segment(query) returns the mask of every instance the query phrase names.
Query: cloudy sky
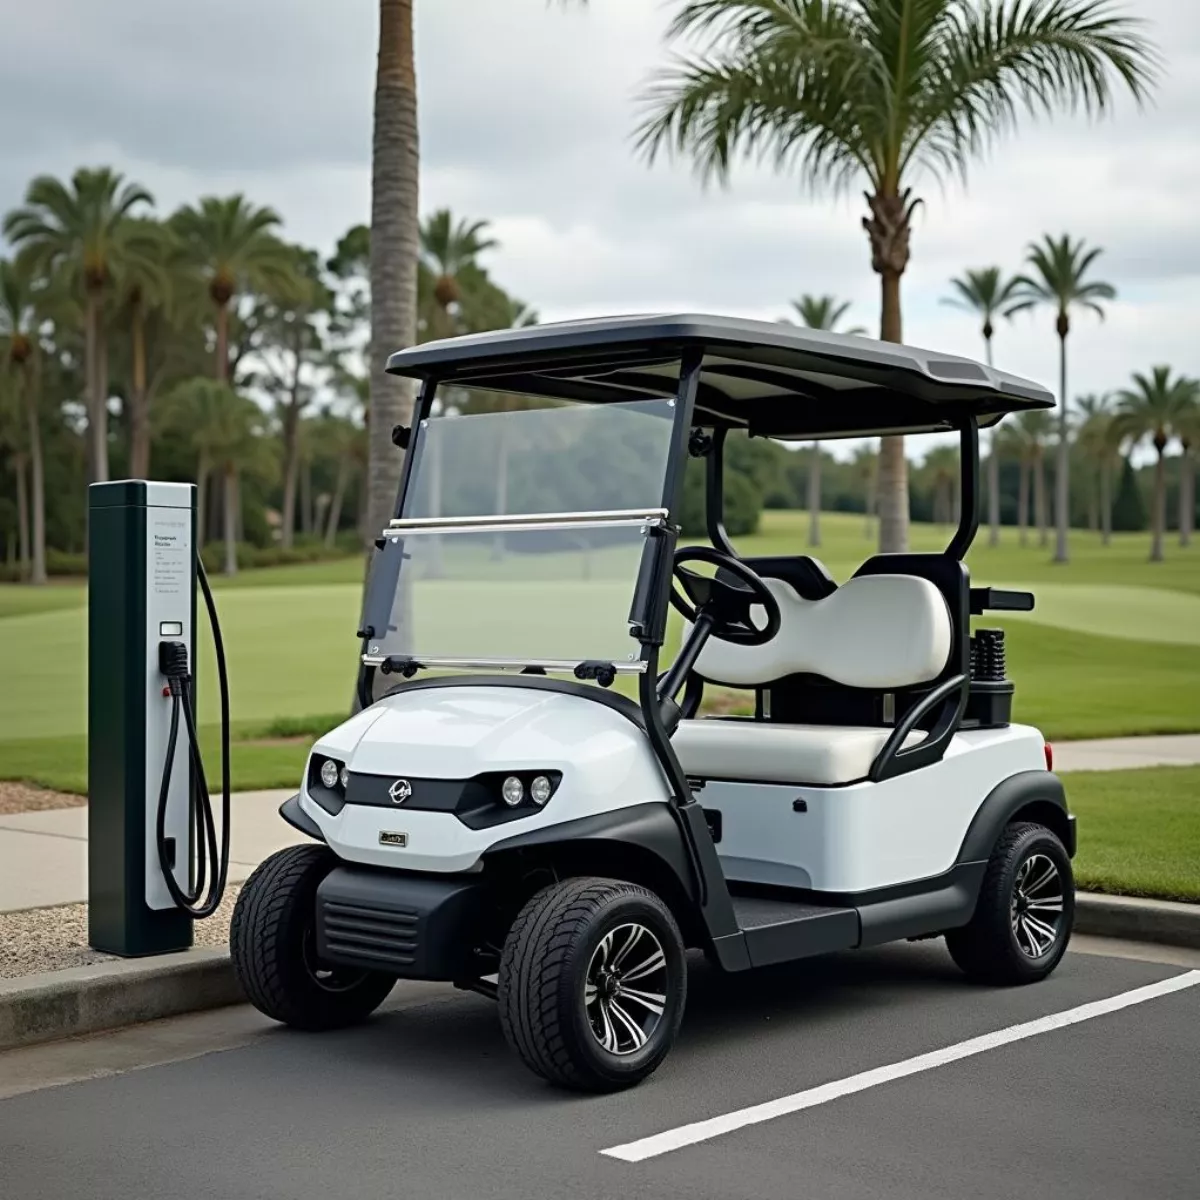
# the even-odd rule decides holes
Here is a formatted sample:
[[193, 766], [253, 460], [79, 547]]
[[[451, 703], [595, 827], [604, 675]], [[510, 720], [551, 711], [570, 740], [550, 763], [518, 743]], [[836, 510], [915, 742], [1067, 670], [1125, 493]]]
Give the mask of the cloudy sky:
[[[422, 205], [491, 220], [502, 247], [489, 257], [496, 279], [547, 317], [682, 308], [776, 318], [800, 292], [831, 292], [854, 301], [854, 319], [872, 327], [877, 319], [877, 289], [859, 222], [860, 199], [806, 196], [794, 180], [749, 167], [736, 171], [730, 189], [704, 191], [683, 165], [646, 167], [630, 148], [638, 89], [666, 54], [662, 41], [670, 0], [594, 0], [588, 11], [563, 12], [541, 0], [416, 0], [423, 164]], [[243, 191], [284, 215], [287, 236], [329, 250], [342, 230], [368, 216], [370, 118], [376, 32], [372, 0], [0, 0], [5, 46], [0, 90], [0, 213], [18, 202], [31, 175], [108, 162], [151, 189], [163, 211], [203, 193]], [[1081, 314], [1072, 341], [1072, 393], [1109, 389], [1157, 361], [1200, 374], [1200, 6], [1193, 0], [1128, 0], [1149, 23], [1167, 57], [1167, 73], [1153, 108], [1143, 114], [1122, 99], [1114, 118], [1097, 125], [1074, 119], [1030, 125], [971, 172], [968, 187], [926, 185], [904, 289], [907, 341], [975, 356], [982, 350], [973, 320], [939, 304], [951, 274], [992, 263], [1017, 270], [1030, 239], [1067, 230], [1105, 248], [1099, 272], [1120, 291], [1105, 324]], [[997, 333], [997, 364], [1052, 384], [1057, 370], [1051, 315], [1023, 316]]]

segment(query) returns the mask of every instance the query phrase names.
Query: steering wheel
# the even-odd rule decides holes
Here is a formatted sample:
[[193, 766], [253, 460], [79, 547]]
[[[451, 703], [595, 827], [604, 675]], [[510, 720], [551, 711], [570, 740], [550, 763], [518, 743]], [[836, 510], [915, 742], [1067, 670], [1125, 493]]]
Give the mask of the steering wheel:
[[[769, 642], [780, 629], [781, 617], [778, 601], [762, 579], [740, 559], [711, 547], [697, 546], [681, 548], [673, 556], [673, 575], [685, 595], [672, 586], [671, 605], [693, 624], [704, 614], [713, 621], [712, 636], [738, 645], [755, 646]], [[735, 577], [738, 582], [698, 574], [683, 567], [686, 562], [705, 562]], [[766, 612], [766, 625], [760, 629], [751, 620], [751, 608], [760, 605]]]

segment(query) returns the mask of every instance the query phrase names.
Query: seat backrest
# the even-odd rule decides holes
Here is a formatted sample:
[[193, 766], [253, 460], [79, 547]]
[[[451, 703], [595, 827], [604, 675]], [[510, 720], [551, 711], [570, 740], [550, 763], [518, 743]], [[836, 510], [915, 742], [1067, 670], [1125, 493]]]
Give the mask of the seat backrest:
[[903, 688], [933, 681], [945, 670], [953, 648], [953, 625], [944, 594], [931, 581], [909, 574], [872, 574], [854, 577], [820, 600], [803, 599], [787, 581], [770, 578], [763, 580], [780, 603], [781, 627], [772, 640], [760, 646], [741, 646], [713, 637], [705, 644], [694, 669], [706, 681], [740, 687], [762, 687], [789, 676], [801, 674], [816, 675], [847, 687], [882, 690]]

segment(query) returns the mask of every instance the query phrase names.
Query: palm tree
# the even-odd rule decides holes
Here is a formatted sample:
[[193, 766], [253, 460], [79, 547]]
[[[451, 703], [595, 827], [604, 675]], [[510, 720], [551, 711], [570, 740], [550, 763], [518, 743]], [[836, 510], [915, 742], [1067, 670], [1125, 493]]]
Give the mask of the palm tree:
[[128, 328], [130, 343], [130, 373], [128, 399], [129, 472], [132, 478], [147, 478], [150, 466], [149, 383], [147, 365], [147, 321], [152, 313], [169, 307], [178, 275], [178, 244], [167, 225], [148, 219], [129, 220], [125, 253], [115, 272], [120, 314]]
[[413, 0], [379, 0], [379, 45], [375, 83], [372, 162], [370, 262], [371, 322], [369, 361], [368, 448], [366, 527], [372, 539], [391, 517], [403, 461], [391, 439], [394, 426], [411, 422], [413, 400], [407, 381], [385, 374], [386, 357], [417, 340], [417, 268], [419, 256], [419, 139], [413, 29]]
[[[659, 76], [646, 95], [648, 114], [640, 129], [640, 146], [651, 158], [664, 147], [692, 155], [701, 174], [725, 179], [736, 155], [771, 156], [780, 169], [798, 168], [807, 184], [839, 188], [865, 180], [867, 213], [862, 220], [881, 287], [881, 339], [902, 342], [901, 281], [909, 262], [915, 179], [960, 174], [1024, 113], [1049, 114], [1059, 109], [1105, 112], [1121, 84], [1141, 101], [1157, 75], [1158, 55], [1142, 31], [1142, 22], [1116, 12], [1105, 0], [996, 0], [984, 6], [968, 0], [685, 0], [670, 30], [699, 47]], [[880, 449], [880, 548], [891, 552], [906, 548], [908, 524], [907, 468], [902, 438], [887, 438]]]
[[1051, 420], [1046, 410], [1033, 410], [1020, 413], [1003, 427], [1002, 440], [1009, 443], [1019, 465], [1018, 508], [1017, 518], [1019, 545], [1026, 546], [1030, 511], [1030, 486], [1032, 481], [1034, 518], [1039, 532], [1039, 544], [1045, 545], [1048, 539], [1047, 528], [1044, 446], [1051, 429]]
[[872, 535], [872, 521], [876, 512], [877, 502], [876, 489], [878, 457], [876, 449], [872, 446], [864, 444], [857, 448], [852, 459], [855, 474], [862, 483], [864, 495], [864, 538], [869, 539]]
[[[16, 495], [16, 528], [17, 556], [20, 578], [24, 579], [29, 571], [30, 549], [30, 528], [27, 477], [28, 457], [23, 417], [16, 379], [10, 369], [0, 367], [0, 450], [10, 451]], [[9, 529], [6, 522], [6, 535]]]
[[196, 206], [184, 206], [170, 218], [170, 226], [180, 243], [182, 260], [201, 275], [214, 311], [215, 333], [215, 378], [222, 383], [229, 381], [229, 305], [241, 292], [285, 289], [294, 283], [294, 262], [290, 251], [274, 232], [281, 220], [269, 207], [256, 207], [239, 194], [227, 198], [203, 197]]
[[434, 337], [445, 337], [455, 333], [455, 316], [462, 297], [460, 278], [464, 271], [477, 265], [478, 255], [498, 245], [487, 233], [488, 222], [463, 219], [455, 222], [450, 209], [440, 209], [433, 213], [420, 224], [420, 248], [423, 262], [432, 274], [432, 294], [435, 301], [436, 328], [430, 331]]
[[[42, 585], [47, 581], [46, 558], [44, 460], [40, 421], [38, 354], [38, 321], [34, 307], [33, 278], [29, 263], [0, 260], [0, 371], [7, 370], [11, 375], [17, 419], [25, 422], [25, 437], [20, 452], [22, 460], [27, 454], [30, 469], [29, 508], [33, 519], [22, 522], [22, 532], [31, 528], [31, 537], [26, 537], [29, 553], [25, 557], [30, 565], [29, 582]], [[19, 508], [26, 493], [22, 478], [19, 482]]]
[[1076, 444], [1084, 458], [1090, 463], [1094, 471], [1093, 486], [1089, 490], [1089, 526], [1093, 529], [1100, 528], [1103, 544], [1108, 544], [1111, 522], [1111, 475], [1120, 440], [1114, 438], [1114, 425], [1110, 393], [1085, 395], [1077, 398], [1075, 406], [1078, 422], [1075, 438]]
[[1172, 374], [1170, 366], [1154, 366], [1149, 376], [1139, 373], [1133, 374], [1133, 387], [1118, 392], [1117, 423], [1135, 444], [1148, 434], [1157, 454], [1155, 469], [1152, 509], [1152, 541], [1149, 560], [1156, 563], [1163, 560], [1163, 538], [1165, 526], [1166, 492], [1164, 452], [1180, 421], [1187, 422], [1187, 412], [1200, 396], [1200, 382]]
[[260, 356], [267, 361], [270, 372], [268, 387], [275, 399], [282, 434], [284, 487], [280, 545], [287, 549], [293, 545], [300, 462], [300, 423], [306, 407], [312, 397], [312, 383], [305, 378], [305, 367], [321, 356], [324, 350], [321, 319], [331, 312], [332, 297], [322, 280], [319, 260], [315, 252], [301, 247], [292, 247], [293, 267], [291, 276], [278, 296], [268, 296], [266, 327], [270, 345], [259, 349]]
[[[791, 302], [793, 308], [806, 327], [826, 331], [834, 332], [850, 308], [850, 301], [839, 302], [836, 297], [830, 295], [816, 296], [806, 294]], [[820, 526], [821, 494], [821, 450], [819, 442], [814, 441], [810, 449], [807, 498], [810, 516], [809, 545], [816, 547], [821, 545]], [[841, 332], [858, 335], [867, 333], [864, 327], [857, 326]]]
[[1179, 535], [1180, 545], [1185, 547], [1190, 545], [1195, 519], [1196, 499], [1196, 476], [1194, 451], [1200, 440], [1200, 397], [1196, 397], [1176, 418], [1176, 430], [1181, 446], [1181, 469], [1179, 503]]
[[388, 355], [417, 341], [417, 266], [419, 255], [419, 214], [418, 199], [419, 145], [413, 29], [413, 0], [379, 0], [379, 46], [375, 79], [369, 259], [371, 333], [367, 377], [369, 381], [368, 422], [367, 522], [368, 538], [375, 538], [391, 517], [403, 460], [391, 438], [395, 425], [410, 424], [413, 400], [408, 382], [384, 373]]
[[938, 525], [945, 525], [957, 521], [960, 496], [956, 486], [959, 475], [959, 455], [956, 447], [948, 446], [936, 446], [928, 452], [922, 465], [929, 478], [933, 493], [933, 522]]
[[[955, 294], [943, 299], [943, 303], [974, 314], [980, 318], [987, 365], [993, 366], [992, 342], [995, 321], [1000, 315], [1009, 319], [1020, 306], [1020, 284], [1017, 278], [1003, 279], [1000, 267], [994, 266], [980, 269], [968, 269], [963, 276], [950, 281]], [[999, 545], [1000, 504], [998, 440], [999, 425], [993, 427], [989, 445], [987, 477], [988, 499], [989, 545]]]
[[1070, 417], [1067, 398], [1067, 340], [1070, 330], [1070, 309], [1074, 306], [1086, 307], [1103, 319], [1105, 313], [1099, 301], [1115, 299], [1116, 291], [1109, 283], [1084, 279], [1089, 268], [1103, 251], [1099, 248], [1086, 249], [1082, 239], [1073, 243], [1066, 233], [1058, 240], [1046, 235], [1041, 244], [1030, 244], [1027, 258], [1036, 275], [1020, 277], [1024, 298], [1020, 307], [1046, 303], [1056, 309], [1056, 330], [1060, 343], [1060, 380], [1057, 460], [1055, 474], [1055, 504], [1056, 538], [1054, 562], [1068, 563]]
[[3, 224], [3, 233], [43, 274], [64, 273], [84, 303], [86, 377], [90, 470], [92, 481], [108, 480], [108, 372], [102, 308], [116, 268], [120, 262], [131, 215], [140, 207], [153, 204], [152, 195], [139, 185], [125, 182], [122, 175], [108, 168], [80, 169], [74, 173], [69, 187], [51, 176], [37, 176], [28, 187], [24, 205], [9, 213]]
[[365, 431], [357, 422], [327, 415], [323, 420], [322, 443], [335, 458], [337, 463], [334, 489], [327, 513], [324, 540], [326, 547], [332, 548], [335, 544], [345, 500], [352, 472], [364, 462], [366, 448]]

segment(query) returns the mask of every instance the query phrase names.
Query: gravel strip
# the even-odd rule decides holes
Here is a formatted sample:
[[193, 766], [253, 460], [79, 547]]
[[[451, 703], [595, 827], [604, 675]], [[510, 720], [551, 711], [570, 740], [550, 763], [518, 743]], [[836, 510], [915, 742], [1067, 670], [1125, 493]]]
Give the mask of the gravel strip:
[[[11, 978], [107, 961], [117, 957], [91, 950], [87, 944], [87, 904], [78, 904], [0, 913], [0, 978]], [[195, 923], [195, 946], [218, 947], [228, 943], [229, 923], [240, 885], [230, 884], [227, 889], [222, 905], [212, 917]]]
[[0, 816], [35, 811], [43, 811], [87, 805], [87, 796], [53, 791], [16, 781], [0, 781]]

